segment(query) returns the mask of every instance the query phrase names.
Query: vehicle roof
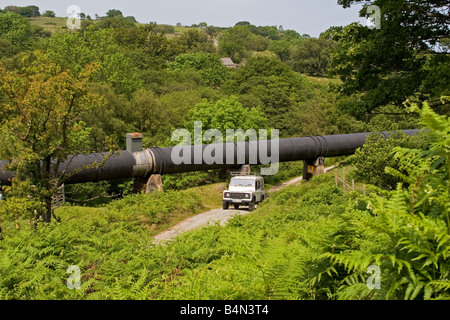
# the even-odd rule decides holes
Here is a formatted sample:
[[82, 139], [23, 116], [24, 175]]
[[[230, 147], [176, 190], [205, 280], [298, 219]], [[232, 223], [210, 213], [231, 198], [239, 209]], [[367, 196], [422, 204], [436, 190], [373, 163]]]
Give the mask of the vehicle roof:
[[263, 178], [260, 176], [250, 175], [248, 176], [237, 176], [231, 178], [233, 179], [254, 179]]

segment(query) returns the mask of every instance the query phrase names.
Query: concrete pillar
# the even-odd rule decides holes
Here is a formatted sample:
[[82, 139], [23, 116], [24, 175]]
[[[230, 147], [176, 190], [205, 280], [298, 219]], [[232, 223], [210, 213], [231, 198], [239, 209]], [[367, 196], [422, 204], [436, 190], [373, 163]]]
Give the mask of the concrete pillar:
[[152, 174], [154, 175], [151, 175], [147, 182], [145, 190], [146, 194], [150, 194], [156, 191], [164, 192], [163, 191], [163, 186], [162, 179], [161, 175], [157, 174]]
[[144, 192], [147, 194], [150, 194], [156, 191], [160, 191], [163, 192], [163, 189], [162, 176], [158, 174], [154, 174], [147, 178], [134, 178], [133, 191], [133, 193], [137, 193]]
[[[140, 133], [127, 133], [126, 136], [126, 150], [131, 153], [134, 153], [142, 151], [143, 147], [142, 141], [143, 135]], [[147, 182], [148, 179], [138, 177], [140, 178], [134, 178], [133, 181], [133, 193], [139, 193], [144, 190], [145, 190]]]
[[325, 173], [325, 158], [321, 157], [317, 159], [315, 165], [316, 169], [314, 175], [321, 175]]
[[324, 164], [325, 160], [322, 156], [318, 158], [313, 160], [308, 160], [304, 161], [303, 178], [303, 180], [308, 181], [314, 177], [325, 173], [325, 169]]
[[126, 150], [132, 153], [138, 152], [142, 151], [143, 144], [142, 140], [143, 136], [141, 133], [127, 133], [126, 136]]
[[[147, 194], [151, 194], [155, 191], [163, 191], [162, 177], [158, 174], [149, 176], [149, 178], [134, 178], [133, 191], [134, 193], [138, 193], [143, 191]], [[140, 133], [127, 133], [126, 138], [126, 150], [133, 153], [139, 152], [143, 150], [143, 141], [142, 143], [143, 135]]]

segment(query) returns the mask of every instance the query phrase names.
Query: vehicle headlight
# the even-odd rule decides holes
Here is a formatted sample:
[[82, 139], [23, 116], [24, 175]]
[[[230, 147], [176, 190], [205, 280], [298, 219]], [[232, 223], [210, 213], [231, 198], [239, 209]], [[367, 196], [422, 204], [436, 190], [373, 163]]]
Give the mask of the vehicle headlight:
[[248, 198], [246, 199], [250, 198], [250, 194], [245, 194], [245, 198]]
[[228, 192], [224, 194], [225, 198], [230, 198], [230, 192], [229, 194]]

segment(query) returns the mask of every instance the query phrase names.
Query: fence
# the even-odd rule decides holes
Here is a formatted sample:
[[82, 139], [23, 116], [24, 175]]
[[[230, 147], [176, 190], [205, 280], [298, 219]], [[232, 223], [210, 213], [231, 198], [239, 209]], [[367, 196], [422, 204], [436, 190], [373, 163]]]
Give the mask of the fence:
[[65, 205], [65, 197], [64, 184], [62, 184], [61, 187], [58, 188], [56, 193], [52, 196], [52, 207], [55, 209]]
[[[338, 188], [340, 183], [342, 184], [343, 192], [349, 191], [354, 191], [355, 189], [355, 182], [353, 178], [351, 181], [351, 185], [349, 185], [346, 181], [345, 167], [343, 167], [343, 176], [341, 179], [338, 174], [338, 169], [335, 169], [335, 183]], [[366, 194], [365, 185], [363, 185], [363, 191], [364, 195]]]

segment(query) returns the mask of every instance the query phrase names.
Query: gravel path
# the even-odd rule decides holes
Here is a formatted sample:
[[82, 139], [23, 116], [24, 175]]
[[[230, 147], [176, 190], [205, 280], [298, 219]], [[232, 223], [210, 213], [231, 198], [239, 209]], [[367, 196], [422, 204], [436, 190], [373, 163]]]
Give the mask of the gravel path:
[[[185, 232], [190, 231], [205, 226], [214, 224], [220, 221], [220, 225], [224, 225], [232, 218], [237, 215], [245, 215], [251, 212], [245, 207], [241, 209], [231, 209], [225, 210], [221, 209], [214, 209], [191, 217], [164, 231], [153, 237], [153, 244], [165, 244], [176, 238], [179, 235]], [[271, 188], [266, 192], [271, 193], [277, 191], [287, 186], [298, 183], [302, 181], [302, 177], [298, 177]], [[325, 169], [325, 173], [336, 167], [336, 165]]]
[[153, 242], [156, 244], [163, 244], [168, 242], [174, 239], [179, 235], [185, 232], [209, 225], [212, 225], [220, 221], [220, 225], [224, 225], [232, 218], [237, 215], [244, 215], [250, 213], [246, 208], [238, 209], [239, 210], [231, 209], [226, 210], [220, 209], [214, 209], [204, 213], [199, 214], [189, 218], [166, 230], [153, 237]]

